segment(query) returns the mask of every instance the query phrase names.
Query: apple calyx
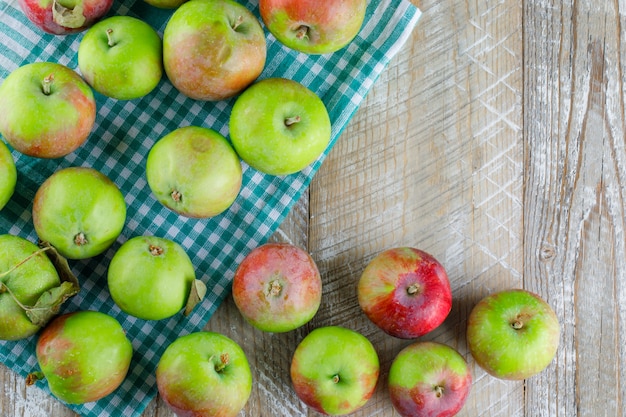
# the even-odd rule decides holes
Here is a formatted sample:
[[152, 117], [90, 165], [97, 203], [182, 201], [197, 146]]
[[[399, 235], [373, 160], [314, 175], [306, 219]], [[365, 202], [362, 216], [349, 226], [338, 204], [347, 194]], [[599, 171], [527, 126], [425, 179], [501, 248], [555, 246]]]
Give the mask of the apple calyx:
[[153, 245], [149, 245], [149, 253], [153, 256], [161, 256], [164, 252], [163, 248], [159, 246]]
[[[215, 365], [215, 371], [218, 373], [222, 373], [224, 369], [228, 366], [230, 362], [230, 358], [229, 354], [227, 352], [220, 354], [219, 359], [219, 360]], [[214, 357], [213, 355], [210, 359], [210, 361], [213, 361]]]
[[438, 385], [434, 387], [435, 395], [437, 398], [441, 398], [442, 397], [444, 393], [444, 389], [443, 386], [439, 385]]
[[301, 117], [298, 115], [294, 116], [293, 116], [286, 118], [284, 122], [286, 127], [290, 127], [300, 122], [301, 121]]
[[78, 246], [82, 246], [88, 244], [89, 242], [86, 236], [83, 232], [78, 232], [80, 233], [76, 234], [73, 241]]
[[309, 39], [310, 29], [310, 27], [306, 25], [302, 24], [295, 29], [295, 37], [300, 40], [305, 39]]
[[48, 75], [42, 80], [42, 90], [43, 94], [47, 96], [51, 94], [51, 87], [54, 80], [54, 74], [52, 73]]
[[173, 190], [170, 195], [173, 201], [177, 203], [181, 202], [183, 197], [181, 193], [177, 190]]
[[281, 293], [283, 288], [279, 281], [276, 279], [273, 280], [268, 283], [267, 294], [270, 297], [278, 297]]
[[33, 371], [26, 376], [25, 382], [26, 386], [30, 386], [34, 385], [37, 381], [45, 379], [45, 375], [40, 371]]
[[83, 2], [78, 2], [74, 8], [68, 8], [64, 6], [57, 0], [53, 0], [52, 13], [54, 22], [61, 26], [74, 29], [82, 27], [86, 23], [86, 18], [83, 13]]

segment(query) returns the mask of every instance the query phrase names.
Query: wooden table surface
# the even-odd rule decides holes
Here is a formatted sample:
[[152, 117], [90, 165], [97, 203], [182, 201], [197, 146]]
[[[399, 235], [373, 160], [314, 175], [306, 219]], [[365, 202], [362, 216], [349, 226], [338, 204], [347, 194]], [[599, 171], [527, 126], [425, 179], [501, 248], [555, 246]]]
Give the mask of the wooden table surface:
[[[361, 314], [356, 297], [356, 283], [368, 260], [384, 249], [403, 245], [421, 248], [435, 255], [448, 270], [455, 301], [450, 315], [441, 327], [421, 339], [442, 341], [459, 350], [470, 363], [474, 379], [471, 395], [459, 416], [564, 416], [622, 416], [626, 405], [626, 123], [625, 106], [626, 38], [621, 35], [626, 23], [625, 1], [563, 0], [412, 0], [424, 13], [407, 45], [384, 72], [330, 154], [305, 195], [273, 238], [305, 247], [318, 263], [324, 283], [323, 306], [307, 326], [286, 334], [265, 334], [244, 323], [230, 297], [210, 320], [206, 329], [223, 332], [243, 345], [252, 366], [254, 381], [252, 396], [241, 416], [316, 416], [296, 398], [289, 381], [289, 361], [298, 342], [315, 326], [343, 325], [363, 333], [372, 341], [381, 359], [381, 378], [374, 396], [355, 416], [394, 416], [386, 388], [389, 365], [396, 353], [410, 342], [384, 335]], [[468, 352], [465, 339], [466, 318], [476, 301], [493, 291], [520, 286], [540, 294], [553, 306], [562, 324], [561, 342], [555, 361], [542, 373], [520, 383], [496, 380], [477, 367]], [[69, 417], [75, 414], [37, 389], [27, 389], [21, 379], [5, 368], [0, 369], [0, 415], [10, 417]], [[170, 417], [174, 414], [158, 399], [145, 410], [144, 417]]]

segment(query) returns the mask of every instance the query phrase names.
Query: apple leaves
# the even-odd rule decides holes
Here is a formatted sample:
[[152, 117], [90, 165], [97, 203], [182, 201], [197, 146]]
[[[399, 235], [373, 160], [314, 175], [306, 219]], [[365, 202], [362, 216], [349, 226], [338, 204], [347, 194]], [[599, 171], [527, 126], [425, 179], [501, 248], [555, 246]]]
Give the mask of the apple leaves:
[[85, 24], [86, 20], [83, 11], [83, 3], [79, 2], [72, 8], [68, 8], [64, 6], [58, 1], [54, 0], [52, 9], [53, 21], [61, 26], [69, 28], [80, 28]]
[[206, 284], [202, 281], [196, 278], [192, 284], [190, 293], [187, 302], [184, 313], [185, 316], [188, 316], [192, 311], [196, 305], [202, 301], [206, 295], [207, 291]]

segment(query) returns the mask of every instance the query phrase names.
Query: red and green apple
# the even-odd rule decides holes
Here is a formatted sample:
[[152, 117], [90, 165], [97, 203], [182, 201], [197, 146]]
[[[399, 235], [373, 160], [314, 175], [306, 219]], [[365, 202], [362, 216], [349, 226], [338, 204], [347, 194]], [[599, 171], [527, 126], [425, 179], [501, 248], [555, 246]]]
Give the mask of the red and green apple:
[[4, 142], [0, 140], [0, 211], [6, 205], [14, 193], [17, 181], [17, 171], [14, 159], [9, 149]]
[[376, 387], [380, 371], [379, 359], [376, 350], [367, 338], [354, 330], [338, 326], [326, 326], [313, 329], [297, 346], [292, 358], [290, 373], [293, 387], [296, 394], [305, 404], [318, 412], [328, 415], [345, 415], [356, 411], [365, 405], [372, 395]]
[[179, 91], [192, 99], [214, 101], [226, 99], [239, 93], [255, 80], [261, 73], [265, 65], [267, 50], [265, 35], [259, 21], [253, 13], [241, 4], [233, 0], [195, 0], [183, 3], [174, 11], [166, 25], [163, 36], [163, 56], [165, 72], [170, 81]]
[[216, 131], [208, 128], [195, 126], [185, 126], [168, 133], [154, 144], [148, 154], [146, 164], [146, 175], [149, 186], [157, 200], [167, 208], [183, 216], [194, 218], [206, 218], [216, 216], [230, 207], [238, 195], [242, 184], [242, 168], [239, 158], [226, 138]]
[[156, 372], [157, 385], [160, 396], [173, 412], [180, 417], [235, 417], [247, 403], [252, 389], [252, 375], [248, 361], [244, 351], [235, 341], [220, 333], [202, 331], [192, 333], [179, 337], [167, 347], [159, 361]]
[[322, 295], [322, 283], [319, 271], [313, 258], [303, 249], [288, 243], [267, 243], [252, 250], [237, 267], [232, 286], [232, 295], [238, 310], [249, 323], [262, 331], [279, 333], [293, 330], [310, 321], [319, 309]]
[[261, 17], [269, 31], [284, 45], [294, 50], [310, 54], [323, 54], [335, 52], [349, 44], [358, 34], [363, 24], [367, 6], [367, 0], [260, 0], [259, 4]]
[[474, 306], [468, 318], [467, 331], [467, 339], [468, 347], [477, 364], [490, 374], [498, 378], [510, 380], [522, 380], [539, 373], [551, 363], [555, 356], [559, 345], [560, 333], [560, 325], [557, 317], [551, 306], [537, 294], [521, 289], [511, 289], [496, 292], [486, 296]]
[[137, 18], [120, 15], [106, 18], [93, 25], [84, 35], [80, 42], [78, 50], [78, 65], [83, 77], [94, 89], [103, 95], [120, 100], [130, 100], [142, 97], [151, 92], [159, 83], [163, 75], [162, 52], [162, 41], [155, 29], [147, 23]]
[[357, 291], [359, 304], [368, 318], [381, 329], [392, 336], [405, 339], [415, 338], [425, 335], [439, 326], [446, 318], [451, 310], [452, 302], [451, 286], [445, 269], [433, 256], [419, 249], [408, 247], [398, 247], [382, 251], [370, 261], [362, 273], [358, 283]]
[[299, 82], [284, 78], [269, 78], [257, 82], [248, 88], [237, 98], [232, 109], [230, 119], [230, 136], [234, 147], [239, 155], [247, 164], [264, 173], [272, 175], [286, 175], [299, 172], [317, 159], [328, 146], [331, 136], [331, 123], [326, 107], [320, 98], [312, 91]]
[[77, 73], [64, 65], [52, 62], [36, 62], [23, 65], [10, 73], [0, 86], [0, 131], [8, 144], [21, 153], [38, 158], [59, 158], [72, 152], [86, 141], [94, 126], [96, 114], [96, 104], [92, 89]]
[[396, 411], [403, 417], [450, 417], [456, 415], [463, 407], [469, 395], [472, 382], [472, 376], [466, 360], [453, 348], [445, 344], [434, 342], [414, 342], [401, 350], [394, 359], [390, 368], [388, 378], [388, 388], [391, 401]]
[[65, 35], [83, 31], [107, 14], [113, 4], [113, 0], [17, 0], [20, 6], [27, 18], [37, 26], [47, 33], [58, 35]]

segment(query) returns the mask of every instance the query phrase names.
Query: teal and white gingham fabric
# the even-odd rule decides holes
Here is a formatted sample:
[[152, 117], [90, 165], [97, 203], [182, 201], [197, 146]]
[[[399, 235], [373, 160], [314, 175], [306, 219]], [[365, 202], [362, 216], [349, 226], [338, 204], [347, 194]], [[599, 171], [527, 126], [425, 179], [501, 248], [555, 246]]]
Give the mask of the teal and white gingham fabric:
[[[154, 372], [162, 351], [178, 336], [202, 329], [217, 307], [228, 293], [235, 268], [247, 253], [270, 237], [306, 188], [350, 119], [391, 58], [397, 53], [410, 35], [420, 16], [420, 11], [406, 0], [370, 0], [365, 22], [358, 37], [348, 46], [333, 54], [310, 56], [289, 50], [280, 44], [265, 30], [268, 47], [266, 67], [260, 78], [285, 77], [301, 82], [319, 95], [328, 108], [332, 124], [332, 138], [328, 149], [316, 162], [298, 174], [282, 177], [264, 175], [243, 164], [244, 178], [240, 195], [229, 210], [214, 218], [200, 220], [181, 217], [162, 207], [151, 194], [145, 178], [145, 159], [151, 146], [162, 136], [181, 126], [194, 125], [212, 128], [228, 137], [228, 119], [234, 99], [218, 102], [194, 101], [182, 95], [164, 78], [156, 89], [144, 98], [128, 101], [118, 101], [96, 94], [98, 110], [95, 127], [86, 144], [70, 155], [56, 160], [41, 160], [12, 152], [18, 168], [18, 182], [15, 194], [6, 207], [0, 211], [0, 234], [9, 233], [37, 242], [31, 218], [32, 199], [40, 184], [56, 170], [69, 166], [90, 166], [110, 177], [124, 193], [128, 209], [126, 225], [116, 244], [102, 255], [85, 261], [70, 261], [70, 266], [81, 282], [81, 292], [65, 305], [63, 311], [92, 309], [108, 313], [120, 321], [132, 342], [135, 352], [128, 376], [119, 389], [102, 400], [71, 408], [83, 416], [139, 416], [157, 393]], [[174, 240], [186, 249], [196, 268], [198, 278], [207, 283], [208, 295], [188, 318], [180, 314], [171, 319], [159, 321], [145, 321], [125, 315], [111, 302], [106, 283], [107, 267], [112, 256], [121, 243], [136, 235], [156, 235]], [[45, 34], [27, 20], [19, 8], [17, 0], [1, 0], [0, 5], [0, 83], [13, 70], [27, 63], [39, 61], [55, 61], [77, 70], [77, 49], [83, 34], [59, 36]], [[38, 368], [34, 352], [37, 336], [18, 342], [0, 342], [0, 361], [22, 376]], [[109, 14], [131, 15], [147, 21], [161, 34], [172, 11], [157, 9], [140, 0], [115, 0]], [[240, 1], [259, 18], [258, 1]], [[47, 391], [46, 382], [38, 382], [37, 386]]]

